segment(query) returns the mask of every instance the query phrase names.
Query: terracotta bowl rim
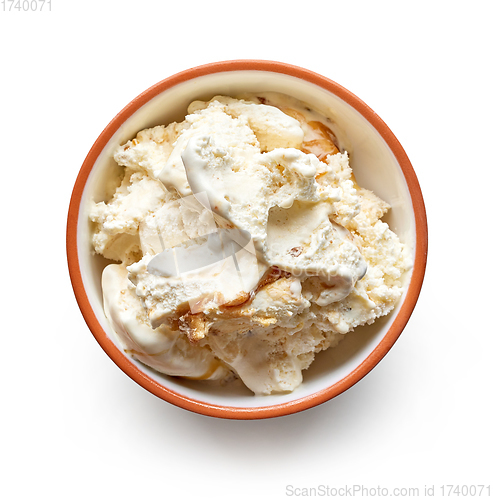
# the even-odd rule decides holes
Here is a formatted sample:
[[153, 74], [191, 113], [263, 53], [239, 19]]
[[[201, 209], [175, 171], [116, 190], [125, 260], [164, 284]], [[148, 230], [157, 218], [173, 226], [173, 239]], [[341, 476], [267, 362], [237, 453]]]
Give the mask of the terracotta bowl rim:
[[[66, 242], [69, 273], [77, 302], [87, 325], [97, 341], [112, 360], [134, 381], [156, 396], [181, 408], [204, 415], [232, 419], [255, 419], [276, 417], [295, 413], [323, 403], [346, 391], [370, 372], [382, 359], [397, 340], [407, 323], [417, 302], [422, 285], [426, 266], [428, 241], [426, 211], [419, 183], [413, 168], [402, 146], [386, 124], [369, 106], [345, 88], [328, 78], [309, 70], [282, 62], [259, 60], [230, 60], [210, 63], [185, 70], [167, 78], [150, 87], [134, 99], [113, 118], [94, 143], [83, 163], [75, 183], [68, 211]], [[144, 373], [121, 352], [107, 335], [93, 310], [84, 287], [78, 253], [77, 226], [82, 195], [91, 170], [102, 150], [121, 125], [141, 107], [157, 95], [183, 82], [206, 75], [232, 71], [258, 71], [284, 74], [304, 80], [324, 89], [340, 98], [360, 113], [379, 133], [393, 153], [405, 178], [411, 196], [416, 228], [416, 242], [414, 266], [407, 292], [399, 311], [385, 336], [365, 360], [354, 370], [338, 382], [313, 394], [290, 401], [263, 407], [241, 407], [217, 405], [193, 399], [161, 385]]]

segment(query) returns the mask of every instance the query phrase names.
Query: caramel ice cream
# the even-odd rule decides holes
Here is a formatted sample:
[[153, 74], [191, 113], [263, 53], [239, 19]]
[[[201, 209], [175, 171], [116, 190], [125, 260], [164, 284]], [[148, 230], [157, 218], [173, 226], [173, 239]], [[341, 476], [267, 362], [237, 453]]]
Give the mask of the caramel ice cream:
[[94, 225], [93, 242], [96, 252], [115, 262], [104, 269], [102, 281], [105, 311], [125, 352], [137, 360], [165, 374], [190, 378], [226, 381], [237, 377], [257, 395], [293, 391], [302, 381], [302, 371], [308, 368], [317, 352], [335, 346], [349, 332], [390, 312], [403, 294], [403, 275], [409, 267], [408, 251], [382, 219], [390, 205], [357, 184], [349, 164], [349, 156], [334, 123], [289, 96], [267, 93], [236, 97], [216, 96], [208, 102], [191, 102], [184, 122], [146, 129], [115, 151], [114, 158], [122, 168], [122, 181], [111, 199], [93, 204], [90, 217]]

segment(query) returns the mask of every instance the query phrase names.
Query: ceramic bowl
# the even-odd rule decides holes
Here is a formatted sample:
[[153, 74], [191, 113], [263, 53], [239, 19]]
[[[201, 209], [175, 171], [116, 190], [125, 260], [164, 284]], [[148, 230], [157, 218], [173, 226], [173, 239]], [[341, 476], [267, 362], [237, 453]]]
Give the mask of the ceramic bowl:
[[[362, 101], [346, 89], [327, 78], [308, 70], [279, 62], [248, 60], [237, 60], [209, 64], [187, 70], [165, 79], [145, 91], [130, 103], [111, 121], [98, 138], [86, 157], [75, 184], [69, 209], [67, 229], [67, 249], [69, 269], [74, 291], [82, 313], [93, 335], [111, 359], [130, 377], [144, 388], [165, 401], [200, 414], [233, 419], [252, 419], [274, 417], [294, 413], [328, 401], [361, 380], [387, 353], [402, 332], [416, 304], [424, 276], [427, 251], [427, 229], [425, 209], [417, 177], [403, 148], [386, 124]], [[413, 267], [406, 277], [405, 293], [397, 307], [390, 315], [351, 333], [335, 348], [319, 353], [311, 367], [305, 372], [303, 384], [290, 394], [255, 396], [239, 384], [224, 387], [162, 375], [131, 359], [121, 350], [110, 325], [104, 314], [101, 287], [101, 272], [108, 261], [94, 254], [91, 246], [87, 204], [92, 198], [98, 201], [107, 197], [106, 186], [118, 169], [111, 155], [117, 146], [132, 138], [142, 129], [183, 119], [189, 102], [197, 99], [206, 100], [218, 94], [234, 96], [243, 92], [262, 92], [266, 91], [281, 92], [295, 97], [333, 119], [351, 146], [351, 166], [360, 185], [372, 190], [393, 206], [385, 221], [412, 250]]]

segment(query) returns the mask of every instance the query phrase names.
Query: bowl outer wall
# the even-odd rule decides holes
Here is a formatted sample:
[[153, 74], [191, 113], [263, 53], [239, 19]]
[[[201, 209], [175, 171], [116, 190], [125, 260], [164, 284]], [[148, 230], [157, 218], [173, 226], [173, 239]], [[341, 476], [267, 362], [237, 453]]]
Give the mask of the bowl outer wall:
[[[390, 349], [402, 332], [416, 304], [422, 285], [426, 265], [428, 241], [426, 213], [423, 198], [415, 172], [401, 144], [383, 121], [369, 106], [343, 87], [329, 79], [311, 71], [295, 66], [279, 62], [251, 60], [236, 60], [208, 64], [183, 71], [163, 80], [145, 91], [129, 103], [108, 125], [100, 135], [89, 152], [81, 168], [75, 183], [70, 203], [67, 224], [67, 255], [69, 271], [75, 296], [86, 323], [100, 345], [113, 361], [131, 378], [145, 389], [164, 400], [187, 410], [210, 416], [234, 419], [252, 419], [276, 417], [293, 413], [316, 406], [344, 392], [370, 372]], [[245, 70], [280, 73], [299, 78], [327, 90], [343, 100], [359, 112], [378, 132], [387, 144], [395, 157], [405, 178], [411, 196], [416, 230], [414, 265], [407, 292], [398, 314], [383, 339], [365, 360], [345, 377], [329, 387], [299, 399], [270, 406], [254, 407], [242, 407], [217, 405], [193, 399], [161, 385], [144, 373], [121, 352], [107, 335], [97, 318], [87, 295], [83, 282], [77, 239], [78, 221], [83, 190], [92, 168], [105, 146], [122, 124], [138, 109], [163, 91], [189, 80], [214, 73]]]

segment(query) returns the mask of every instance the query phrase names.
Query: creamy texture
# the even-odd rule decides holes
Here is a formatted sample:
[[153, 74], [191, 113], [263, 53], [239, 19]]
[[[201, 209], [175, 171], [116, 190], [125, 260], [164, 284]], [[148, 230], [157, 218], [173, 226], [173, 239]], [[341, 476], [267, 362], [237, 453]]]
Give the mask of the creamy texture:
[[344, 334], [391, 311], [402, 294], [402, 274], [409, 268], [407, 251], [387, 225], [380, 220], [390, 207], [369, 191], [357, 186], [351, 171], [344, 137], [333, 123], [289, 97], [268, 93], [236, 99], [219, 95], [208, 102], [193, 102], [183, 123], [145, 130], [115, 152], [115, 160], [125, 168], [122, 182], [111, 201], [95, 203], [90, 215], [94, 223], [94, 246], [97, 252], [122, 264], [107, 266], [103, 276], [105, 311], [125, 349], [135, 358], [165, 374], [205, 379], [226, 379], [237, 376], [257, 395], [294, 390], [302, 381], [302, 374], [319, 351], [336, 345]]
[[123, 265], [111, 264], [104, 269], [102, 279], [105, 315], [109, 318], [123, 345], [126, 352], [147, 365], [169, 375], [182, 376], [194, 379], [221, 379], [229, 373], [229, 369], [214, 356], [210, 350], [191, 345], [180, 333], [164, 326], [154, 329], [150, 325], [146, 312], [128, 280], [128, 273]]

